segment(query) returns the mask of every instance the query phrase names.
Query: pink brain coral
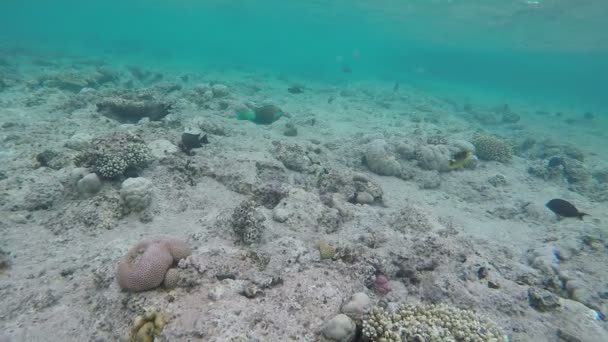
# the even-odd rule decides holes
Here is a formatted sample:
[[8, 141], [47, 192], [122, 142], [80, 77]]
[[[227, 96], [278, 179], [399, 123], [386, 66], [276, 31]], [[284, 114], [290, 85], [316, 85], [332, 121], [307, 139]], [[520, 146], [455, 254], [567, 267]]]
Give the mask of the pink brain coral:
[[116, 278], [119, 285], [122, 289], [137, 292], [153, 289], [161, 285], [165, 279], [168, 269], [175, 263], [191, 254], [191, 250], [185, 242], [175, 239], [157, 239], [143, 241], [131, 248], [127, 254], [118, 265]]

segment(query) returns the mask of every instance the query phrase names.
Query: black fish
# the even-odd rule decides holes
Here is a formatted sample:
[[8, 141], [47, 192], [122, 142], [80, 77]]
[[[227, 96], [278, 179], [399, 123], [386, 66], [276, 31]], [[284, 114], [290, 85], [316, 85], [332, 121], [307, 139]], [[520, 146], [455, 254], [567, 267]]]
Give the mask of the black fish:
[[341, 69], [343, 73], [351, 74], [352, 72], [352, 71], [351, 67], [347, 65], [343, 65]]
[[546, 203], [546, 207], [552, 211], [559, 217], [577, 217], [582, 220], [584, 216], [589, 214], [579, 212], [577, 208], [569, 202], [565, 200], [561, 199], [553, 199]]
[[300, 94], [304, 92], [304, 88], [301, 86], [293, 86], [288, 88], [288, 92], [294, 94]]
[[193, 154], [191, 150], [195, 148], [200, 148], [204, 144], [208, 144], [209, 142], [206, 134], [201, 137], [201, 133], [196, 134], [192, 133], [183, 133], [181, 137], [181, 142], [178, 144], [182, 151], [189, 155]]

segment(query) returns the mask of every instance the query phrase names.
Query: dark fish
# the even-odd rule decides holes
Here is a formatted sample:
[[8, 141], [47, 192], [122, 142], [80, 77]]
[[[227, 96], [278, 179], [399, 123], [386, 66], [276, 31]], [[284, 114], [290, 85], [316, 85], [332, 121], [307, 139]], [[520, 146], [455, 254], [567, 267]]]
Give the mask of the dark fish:
[[546, 203], [546, 207], [552, 211], [559, 217], [577, 217], [582, 220], [584, 216], [589, 214], [579, 212], [577, 208], [569, 202], [565, 200], [561, 199], [553, 199]]
[[237, 112], [236, 116], [238, 120], [248, 120], [253, 122], [257, 124], [262, 124], [266, 125], [271, 124], [283, 116], [289, 116], [280, 109], [280, 108], [274, 105], [263, 105], [265, 106], [258, 107], [252, 110], [246, 110]]
[[351, 67], [347, 65], [343, 65], [341, 69], [342, 71], [343, 72], [348, 74], [352, 73], [352, 71]]
[[190, 155], [192, 149], [202, 147], [203, 144], [208, 144], [209, 142], [206, 134], [201, 136], [201, 133], [196, 134], [192, 133], [183, 133], [181, 137], [181, 141], [179, 144], [179, 146], [183, 152]]
[[400, 87], [400, 83], [398, 82], [397, 81], [394, 85], [393, 90], [393, 92], [397, 92], [398, 91]]
[[466, 159], [469, 157], [470, 153], [470, 151], [464, 150], [456, 153], [455, 152], [453, 159], [457, 161], [461, 161]]
[[304, 92], [304, 88], [300, 86], [293, 86], [288, 88], [288, 92], [292, 94], [300, 94]]

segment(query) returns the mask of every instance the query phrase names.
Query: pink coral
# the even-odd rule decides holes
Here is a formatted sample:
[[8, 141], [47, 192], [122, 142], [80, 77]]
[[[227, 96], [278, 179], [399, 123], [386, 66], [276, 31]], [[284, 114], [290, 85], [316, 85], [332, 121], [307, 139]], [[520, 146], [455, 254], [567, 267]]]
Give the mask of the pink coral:
[[122, 259], [118, 266], [116, 278], [119, 285], [122, 289], [138, 292], [153, 289], [161, 285], [165, 279], [168, 269], [175, 263], [191, 254], [190, 249], [186, 243], [182, 241], [174, 239], [158, 239], [142, 241], [129, 250], [126, 257]]
[[375, 277], [375, 282], [374, 282], [376, 290], [382, 294], [385, 294], [391, 291], [390, 281], [389, 280], [387, 276], [382, 273], [377, 273]]

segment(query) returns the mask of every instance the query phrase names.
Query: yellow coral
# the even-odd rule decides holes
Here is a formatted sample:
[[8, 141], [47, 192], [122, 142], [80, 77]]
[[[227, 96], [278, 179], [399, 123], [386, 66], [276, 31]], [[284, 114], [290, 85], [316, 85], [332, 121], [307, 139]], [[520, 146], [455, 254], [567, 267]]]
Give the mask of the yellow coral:
[[321, 259], [332, 259], [335, 255], [337, 251], [337, 249], [335, 246], [331, 245], [325, 241], [320, 241], [318, 245], [319, 251], [320, 251]]
[[371, 312], [362, 322], [362, 333], [364, 337], [372, 341], [389, 341], [393, 342], [410, 341], [505, 341], [505, 335], [494, 323], [477, 315], [473, 311], [459, 309], [442, 304], [420, 304], [416, 305], [402, 305], [393, 313], [379, 307], [374, 308]]
[[144, 314], [136, 317], [134, 321], [133, 327], [129, 338], [129, 342], [153, 342], [156, 336], [161, 332], [167, 321], [167, 316], [162, 312], [150, 308], [145, 311]]

